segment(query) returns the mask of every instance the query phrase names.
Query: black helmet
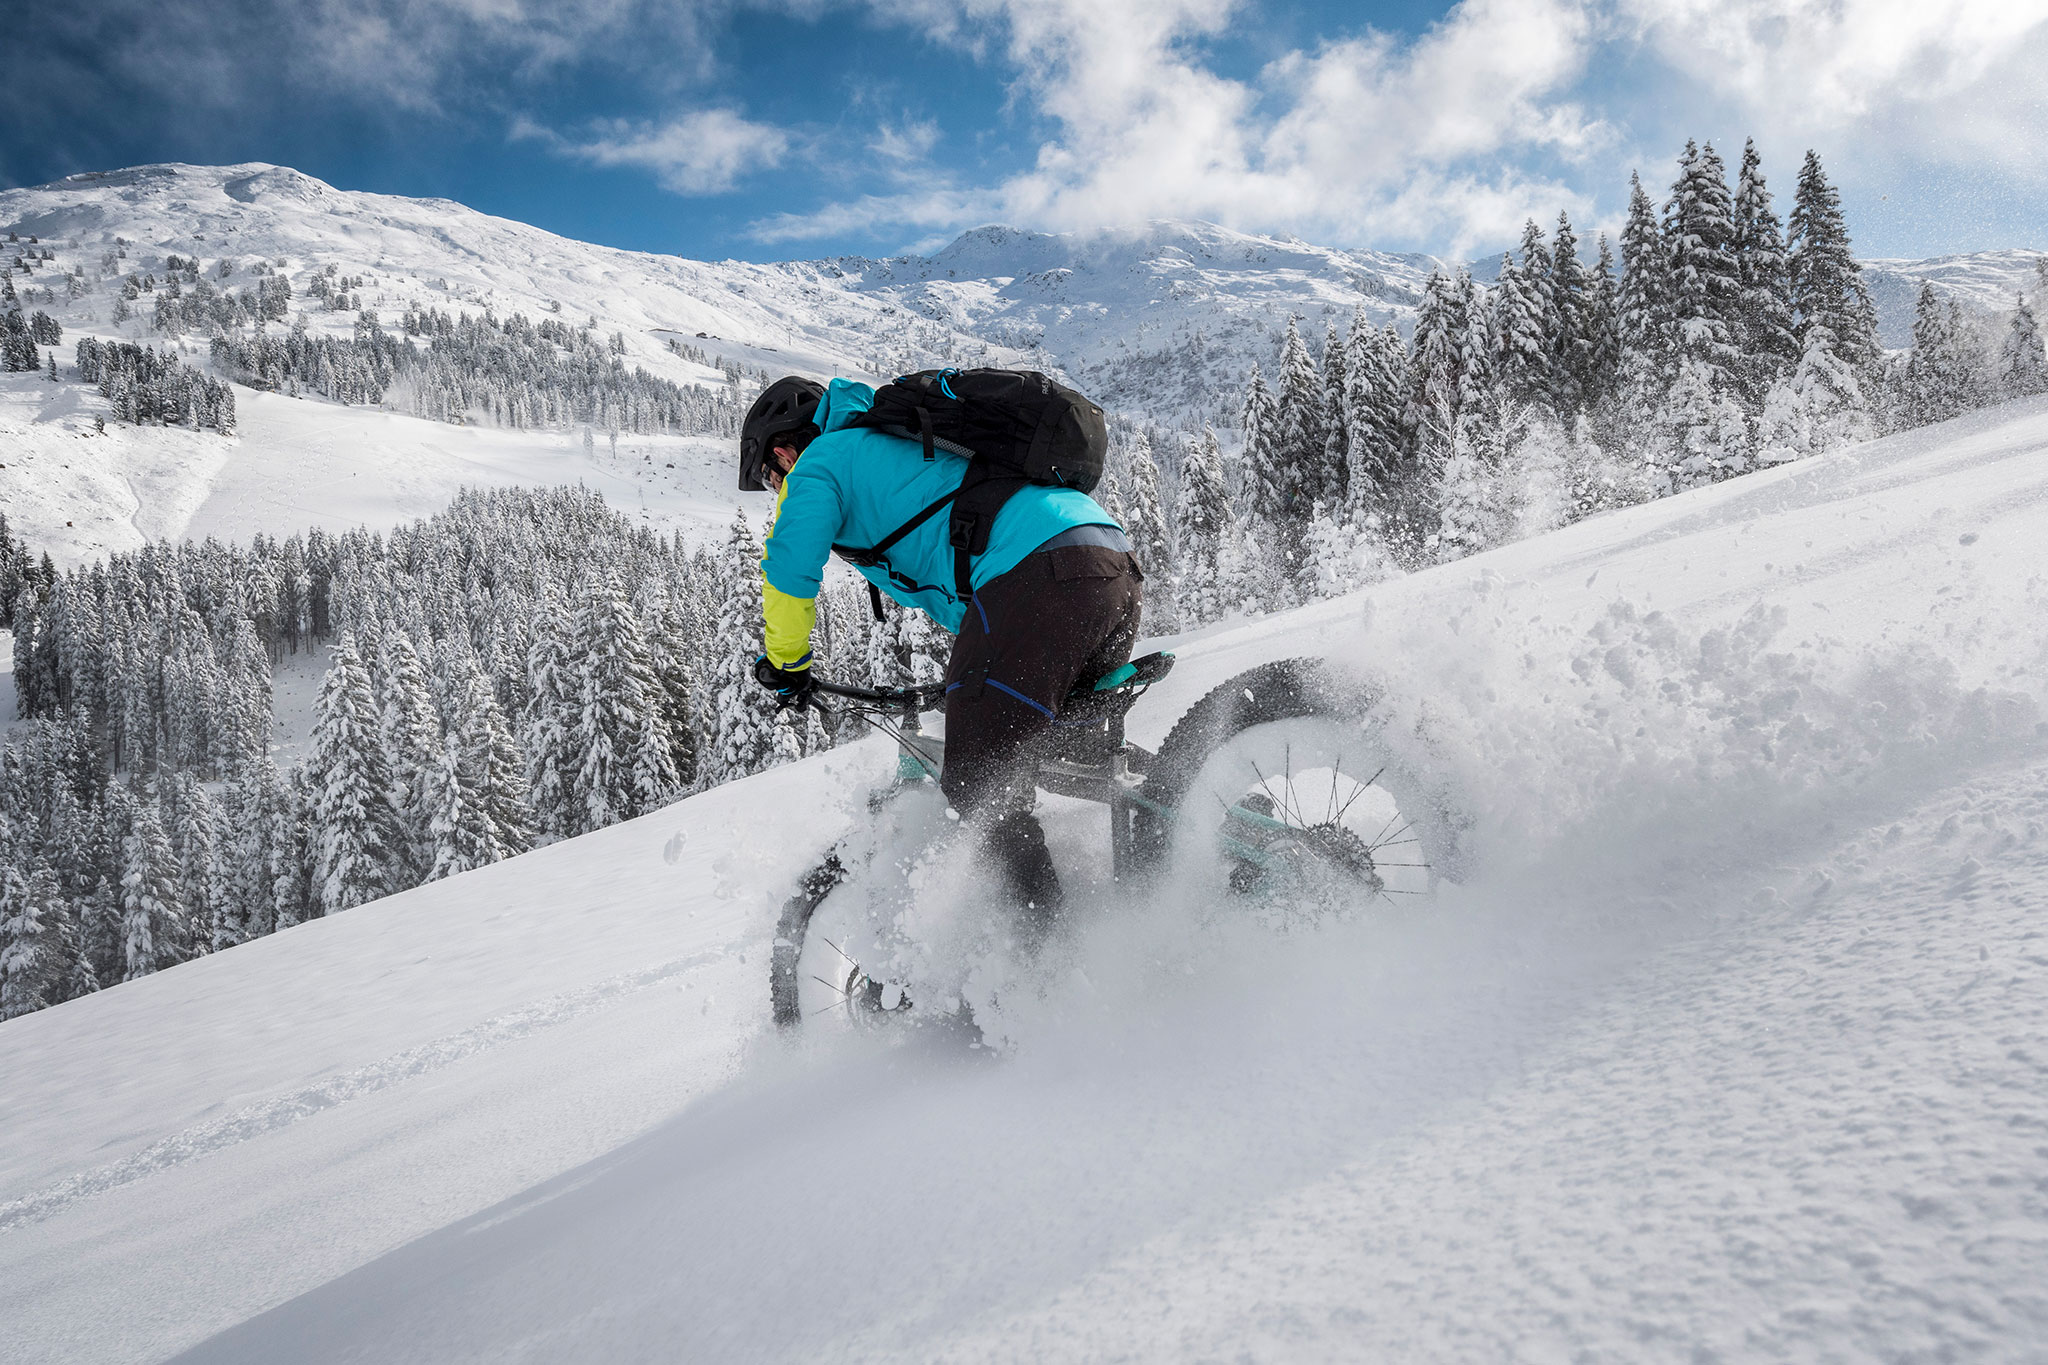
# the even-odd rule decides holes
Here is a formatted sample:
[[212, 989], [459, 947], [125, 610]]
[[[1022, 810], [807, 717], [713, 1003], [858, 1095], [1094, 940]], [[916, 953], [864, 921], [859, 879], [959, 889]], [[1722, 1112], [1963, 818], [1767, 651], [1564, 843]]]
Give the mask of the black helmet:
[[811, 418], [825, 391], [822, 385], [802, 377], [790, 376], [771, 383], [753, 403], [742, 425], [740, 449], [739, 488], [743, 491], [765, 491], [762, 470], [777, 439], [810, 428], [810, 434], [816, 434]]

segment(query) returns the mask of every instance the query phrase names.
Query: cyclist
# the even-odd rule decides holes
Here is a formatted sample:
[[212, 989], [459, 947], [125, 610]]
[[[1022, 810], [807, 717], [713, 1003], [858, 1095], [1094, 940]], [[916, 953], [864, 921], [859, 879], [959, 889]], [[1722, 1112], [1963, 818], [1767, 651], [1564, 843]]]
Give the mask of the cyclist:
[[[1033, 805], [1035, 798], [1035, 741], [1056, 723], [1059, 704], [1080, 681], [1107, 673], [1128, 660], [1139, 629], [1142, 575], [1121, 526], [1090, 497], [1073, 489], [1027, 486], [1010, 496], [993, 522], [987, 548], [972, 561], [970, 598], [959, 598], [947, 516], [933, 516], [890, 547], [884, 566], [858, 569], [872, 586], [904, 606], [922, 610], [956, 637], [945, 678], [946, 749], [940, 785], [955, 811], [975, 825], [1034, 942], [1058, 917], [1063, 895]], [[810, 641], [824, 568], [835, 545], [874, 545], [962, 482], [970, 462], [941, 448], [928, 460], [921, 442], [848, 422], [869, 408], [874, 391], [860, 383], [836, 378], [826, 386], [793, 376], [772, 383], [753, 404], [742, 427], [739, 487], [778, 493], [763, 559], [765, 638], [754, 676], [786, 705], [801, 704], [812, 687]]]

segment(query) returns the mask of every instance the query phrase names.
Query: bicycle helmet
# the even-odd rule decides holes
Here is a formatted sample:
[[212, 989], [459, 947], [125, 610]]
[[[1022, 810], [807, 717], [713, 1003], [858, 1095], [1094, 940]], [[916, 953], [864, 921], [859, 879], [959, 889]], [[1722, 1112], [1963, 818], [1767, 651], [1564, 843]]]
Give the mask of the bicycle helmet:
[[766, 491], [761, 473], [778, 438], [801, 433], [808, 427], [813, 435], [817, 434], [811, 418], [824, 393], [824, 387], [814, 381], [791, 375], [769, 385], [754, 402], [742, 424], [738, 487], [743, 491]]

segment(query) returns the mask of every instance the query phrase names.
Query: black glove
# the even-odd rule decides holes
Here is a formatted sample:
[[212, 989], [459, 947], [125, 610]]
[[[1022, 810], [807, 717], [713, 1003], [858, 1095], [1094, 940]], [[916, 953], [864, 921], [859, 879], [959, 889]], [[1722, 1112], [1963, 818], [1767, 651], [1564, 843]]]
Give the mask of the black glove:
[[756, 680], [760, 685], [775, 693], [779, 707], [803, 707], [816, 686], [816, 681], [809, 669], [787, 670], [774, 666], [764, 654], [755, 661], [753, 672]]

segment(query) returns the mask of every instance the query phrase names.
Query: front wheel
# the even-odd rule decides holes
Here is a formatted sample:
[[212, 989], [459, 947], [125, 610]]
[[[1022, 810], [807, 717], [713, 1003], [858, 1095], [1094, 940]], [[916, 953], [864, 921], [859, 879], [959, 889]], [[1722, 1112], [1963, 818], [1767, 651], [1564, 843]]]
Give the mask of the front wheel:
[[1150, 765], [1139, 803], [1135, 842], [1152, 870], [1191, 894], [1225, 893], [1291, 909], [1416, 901], [1456, 874], [1457, 817], [1446, 800], [1389, 741], [1378, 694], [1316, 659], [1291, 659], [1261, 665], [1215, 688], [1181, 718]]

